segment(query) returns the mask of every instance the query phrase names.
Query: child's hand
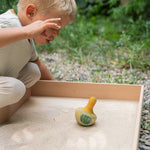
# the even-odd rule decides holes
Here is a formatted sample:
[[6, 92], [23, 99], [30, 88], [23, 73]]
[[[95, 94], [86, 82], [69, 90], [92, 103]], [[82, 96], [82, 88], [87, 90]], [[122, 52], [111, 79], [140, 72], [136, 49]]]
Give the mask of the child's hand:
[[55, 36], [56, 38], [59, 34], [59, 30], [54, 29], [50, 28], [49, 28], [47, 29], [43, 32], [41, 34], [42, 36], [47, 38], [47, 40], [53, 41]]
[[44, 21], [39, 20], [32, 23], [26, 26], [24, 26], [25, 33], [27, 34], [28, 39], [31, 39], [45, 32], [47, 32], [49, 33], [46, 33], [48, 37], [49, 36], [54, 36], [55, 33], [57, 37], [58, 30], [59, 31], [61, 28], [61, 26], [59, 26], [61, 19], [62, 18], [55, 18], [53, 19], [48, 19]]

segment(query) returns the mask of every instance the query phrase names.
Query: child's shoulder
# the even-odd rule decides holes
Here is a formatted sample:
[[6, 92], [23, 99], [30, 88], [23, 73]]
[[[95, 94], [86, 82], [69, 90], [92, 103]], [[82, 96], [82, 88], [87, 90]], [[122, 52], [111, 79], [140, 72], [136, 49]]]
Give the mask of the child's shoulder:
[[17, 16], [10, 11], [12, 10], [7, 10], [9, 11], [4, 12], [6, 13], [0, 14], [0, 26], [1, 28], [14, 27], [21, 26], [20, 22]]
[[0, 13], [0, 18], [6, 19], [17, 18], [17, 16], [13, 14], [11, 10], [9, 10], [5, 12], [1, 14]]

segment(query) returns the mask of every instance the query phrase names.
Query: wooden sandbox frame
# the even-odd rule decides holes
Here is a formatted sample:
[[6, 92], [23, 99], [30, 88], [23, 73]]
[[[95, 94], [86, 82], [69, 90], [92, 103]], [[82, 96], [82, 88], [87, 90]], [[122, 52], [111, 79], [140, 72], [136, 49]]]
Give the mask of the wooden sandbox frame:
[[0, 109], [0, 123], [4, 123], [5, 122], [20, 108], [22, 104], [28, 100], [30, 96], [40, 96], [59, 97], [63, 97], [84, 98], [89, 98], [90, 96], [94, 96], [98, 98], [99, 99], [105, 99], [126, 100], [136, 101], [138, 103], [138, 107], [136, 120], [135, 127], [135, 131], [133, 143], [133, 148], [130, 150], [137, 150], [139, 137], [139, 133], [141, 116], [142, 109], [143, 93], [143, 86], [141, 85], [136, 85], [116, 84], [109, 84], [93, 83], [73, 82], [63, 82], [51, 81], [41, 80], [35, 84], [32, 88], [26, 90], [26, 92], [23, 98], [17, 103]]

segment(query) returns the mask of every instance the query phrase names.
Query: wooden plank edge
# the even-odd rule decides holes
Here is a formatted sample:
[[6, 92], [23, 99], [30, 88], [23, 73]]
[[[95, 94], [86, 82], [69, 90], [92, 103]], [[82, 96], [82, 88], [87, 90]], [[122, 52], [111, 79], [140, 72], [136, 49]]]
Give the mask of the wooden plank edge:
[[141, 90], [140, 94], [139, 103], [137, 115], [135, 128], [135, 132], [133, 144], [133, 148], [131, 149], [135, 150], [138, 150], [139, 137], [140, 133], [141, 121], [142, 114], [143, 102], [144, 90], [144, 86], [141, 86]]
[[21, 100], [14, 104], [7, 106], [3, 108], [0, 108], [0, 124], [4, 123], [9, 120], [10, 117], [24, 104], [28, 99], [31, 95], [31, 89], [27, 89], [25, 94]]
[[98, 98], [99, 99], [115, 99], [120, 100], [118, 99], [125, 100], [134, 100], [138, 101], [140, 96], [141, 85], [137, 85], [121, 84], [108, 84], [100, 83], [82, 82], [70, 82], [58, 81], [44, 80], [40, 80], [32, 87], [31, 92], [33, 96], [46, 96], [61, 97], [65, 97], [84, 98], [89, 98], [90, 96], [94, 96]]

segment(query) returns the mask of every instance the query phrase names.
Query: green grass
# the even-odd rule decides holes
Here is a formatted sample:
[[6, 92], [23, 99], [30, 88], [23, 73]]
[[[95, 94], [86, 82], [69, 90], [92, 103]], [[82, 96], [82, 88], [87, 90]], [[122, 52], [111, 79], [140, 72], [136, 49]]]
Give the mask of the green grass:
[[[131, 71], [126, 71], [124, 68], [124, 71], [123, 71], [119, 73], [119, 72], [115, 74], [110, 73], [112, 72], [107, 71], [107, 73], [105, 73], [105, 70], [95, 69], [97, 70], [92, 70], [91, 73], [93, 76], [93, 80], [91, 81], [95, 82], [100, 83], [102, 79], [106, 79], [105, 82], [106, 83], [112, 83], [127, 84], [140, 84], [137, 82], [142, 81], [144, 80], [139, 71], [138, 73], [130, 70]], [[109, 71], [109, 68], [108, 69]]]
[[94, 62], [96, 65], [114, 67], [130, 69], [130, 70], [135, 69], [139, 69], [144, 72], [150, 68], [150, 49], [149, 51], [150, 43], [150, 22], [146, 21], [145, 22], [140, 20], [135, 22], [123, 22], [123, 23], [119, 20], [115, 20], [110, 17], [93, 17], [90, 19], [85, 18], [84, 16], [79, 15], [73, 25], [68, 25], [60, 31], [60, 36], [58, 37], [52, 42], [48, 45], [40, 46], [42, 47], [36, 46], [39, 53], [40, 52], [47, 51], [48, 53], [57, 52], [61, 53], [65, 53], [70, 60], [78, 61], [80, 63], [87, 63], [90, 61]]
[[142, 121], [141, 127], [146, 130], [150, 131], [150, 124], [148, 124], [148, 123], [144, 121], [143, 123]]

